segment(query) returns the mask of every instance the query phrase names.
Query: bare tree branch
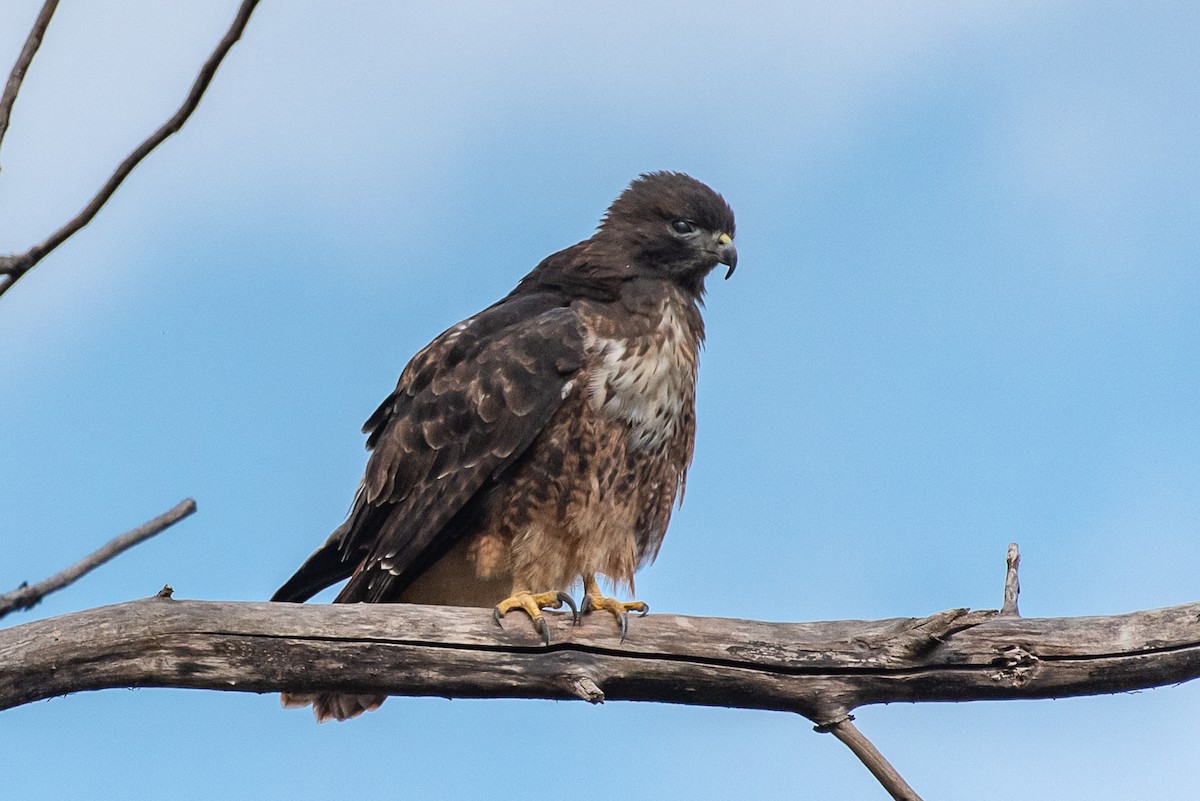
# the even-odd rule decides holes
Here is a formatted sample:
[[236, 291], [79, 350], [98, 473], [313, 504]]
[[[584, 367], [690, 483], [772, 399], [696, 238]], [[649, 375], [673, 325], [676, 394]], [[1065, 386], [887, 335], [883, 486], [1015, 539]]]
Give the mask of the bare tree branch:
[[10, 123], [12, 109], [27, 71], [41, 44], [45, 31], [49, 24], [58, 4], [58, 0], [46, 0], [42, 7], [9, 75], [3, 93], [0, 97], [0, 145], [2, 143]]
[[[1000, 615], [993, 611], [943, 613], [928, 618], [794, 623], [658, 615], [636, 620], [623, 644], [611, 619], [593, 615], [574, 628], [568, 615], [548, 614], [552, 645], [545, 647], [531, 625], [497, 629], [487, 610], [398, 604], [315, 605], [181, 601], [155, 597], [24, 624], [0, 632], [0, 709], [79, 691], [118, 687], [172, 687], [259, 692], [347, 691], [464, 698], [525, 698], [650, 701], [797, 712], [833, 732], [879, 772], [884, 765], [857, 731], [841, 723], [852, 709], [874, 703], [1065, 697], [1111, 693], [1179, 683], [1200, 676], [1200, 603], [1108, 617], [1035, 619]], [[936, 633], [922, 648], [913, 649], [913, 632]], [[889, 787], [897, 799], [906, 797], [900, 784]]]
[[21, 254], [0, 257], [0, 295], [2, 295], [49, 253], [90, 222], [140, 161], [171, 135], [180, 130], [198, 105], [222, 61], [232, 47], [240, 38], [259, 0], [244, 0], [239, 9], [231, 26], [201, 69], [186, 99], [174, 115], [140, 145], [125, 159], [81, 212], [43, 241]]
[[156, 535], [196, 511], [195, 500], [187, 499], [165, 513], [130, 531], [118, 536], [90, 555], [71, 566], [34, 585], [23, 585], [15, 590], [0, 596], [0, 618], [15, 610], [28, 609], [40, 602], [42, 598], [73, 583], [86, 574], [128, 549]]

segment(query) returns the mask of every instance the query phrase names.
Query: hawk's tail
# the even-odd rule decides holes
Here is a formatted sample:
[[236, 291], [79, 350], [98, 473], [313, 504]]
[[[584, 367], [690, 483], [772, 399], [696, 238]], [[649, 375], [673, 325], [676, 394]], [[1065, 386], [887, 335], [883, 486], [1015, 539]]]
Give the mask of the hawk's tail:
[[320, 724], [330, 720], [344, 721], [356, 717], [364, 712], [376, 710], [388, 697], [382, 694], [311, 693], [283, 693], [280, 700], [285, 708], [299, 708], [312, 705], [315, 717]]
[[358, 553], [347, 554], [342, 551], [341, 543], [353, 521], [353, 516], [336, 529], [326, 542], [311, 555], [288, 581], [275, 592], [270, 601], [304, 602], [323, 589], [347, 578], [353, 573], [361, 559]]

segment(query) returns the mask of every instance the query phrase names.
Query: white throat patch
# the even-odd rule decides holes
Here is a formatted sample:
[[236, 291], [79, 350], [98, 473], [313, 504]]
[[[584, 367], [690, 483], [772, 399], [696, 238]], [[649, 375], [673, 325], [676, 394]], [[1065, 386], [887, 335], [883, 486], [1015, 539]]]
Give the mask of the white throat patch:
[[656, 328], [645, 336], [627, 340], [589, 335], [585, 346], [593, 358], [589, 378], [588, 397], [591, 407], [599, 413], [626, 421], [631, 427], [631, 444], [638, 450], [657, 450], [672, 438], [680, 426], [682, 413], [694, 400], [697, 360], [696, 345], [681, 312], [675, 304], [668, 302], [664, 306], [661, 320]]

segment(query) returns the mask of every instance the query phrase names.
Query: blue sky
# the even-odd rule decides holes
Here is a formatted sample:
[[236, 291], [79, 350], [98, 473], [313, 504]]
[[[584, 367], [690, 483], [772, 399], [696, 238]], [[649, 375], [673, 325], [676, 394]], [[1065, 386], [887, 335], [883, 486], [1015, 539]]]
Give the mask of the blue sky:
[[[342, 518], [365, 460], [359, 429], [413, 352], [441, 330], [501, 296], [542, 257], [589, 235], [607, 203], [642, 170], [683, 169], [722, 191], [738, 214], [739, 273], [710, 287], [699, 393], [699, 439], [687, 496], [656, 564], [639, 575], [639, 595], [662, 612], [789, 620], [895, 617], [999, 605], [1006, 543], [1022, 543], [1023, 612], [1030, 616], [1106, 614], [1200, 600], [1200, 325], [1200, 61], [1195, 47], [1200, 15], [1193, 4], [975, 3], [442, 3], [435, 9], [372, 4], [264, 3], [187, 127], [142, 164], [97, 219], [0, 300], [1, 590], [42, 577], [190, 495], [200, 513], [6, 624], [151, 594], [167, 581], [185, 598], [263, 600]], [[447, 798], [583, 795], [647, 799], [887, 797], [845, 748], [791, 715], [650, 705], [396, 699], [353, 724], [320, 726], [265, 695], [117, 689], [33, 704], [0, 715], [0, 796], [201, 799], [321, 798], [383, 791]], [[91, 3], [63, 4], [24, 86], [0, 159], [0, 253], [25, 249], [77, 211], [119, 160], [175, 109], [237, 4]], [[861, 708], [858, 724], [927, 798], [1063, 798], [1189, 797], [1200, 778], [1200, 687], [1186, 686], [1097, 699]], [[0, 59], [11, 64], [40, 3], [17, 0], [0, 5]]]

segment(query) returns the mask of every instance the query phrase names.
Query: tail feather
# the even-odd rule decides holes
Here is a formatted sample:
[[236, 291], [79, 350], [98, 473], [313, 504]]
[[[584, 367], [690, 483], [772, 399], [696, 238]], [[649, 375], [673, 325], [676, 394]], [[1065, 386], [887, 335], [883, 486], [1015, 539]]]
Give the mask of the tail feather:
[[[328, 541], [314, 552], [287, 582], [274, 593], [271, 600], [277, 602], [304, 602], [323, 589], [347, 578], [353, 573], [361, 559], [357, 553], [346, 554], [342, 548], [347, 528], [353, 524], [353, 516], [333, 532]], [[333, 720], [344, 721], [378, 708], [388, 696], [377, 694], [326, 693], [281, 693], [281, 702], [285, 708], [312, 706], [318, 723]]]
[[327, 542], [311, 554], [291, 578], [273, 594], [271, 601], [304, 602], [320, 591], [347, 578], [353, 573], [361, 559], [357, 554], [346, 554], [341, 547], [343, 531], [351, 522], [349, 520], [331, 534]]
[[282, 693], [281, 698], [282, 705], [286, 708], [300, 708], [311, 705], [318, 723], [334, 720], [343, 721], [351, 719], [365, 712], [378, 709], [388, 696], [381, 694], [315, 693]]

